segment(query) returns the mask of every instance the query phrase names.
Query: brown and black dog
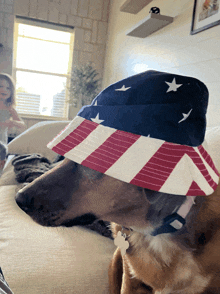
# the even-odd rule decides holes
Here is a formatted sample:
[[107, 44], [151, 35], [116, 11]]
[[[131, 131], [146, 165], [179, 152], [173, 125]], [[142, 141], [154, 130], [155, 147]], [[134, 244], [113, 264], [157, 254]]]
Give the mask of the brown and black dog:
[[69, 226], [93, 222], [96, 218], [112, 222], [112, 230], [114, 238], [120, 230], [127, 236], [129, 247], [125, 255], [121, 255], [120, 249], [116, 250], [109, 268], [109, 276], [110, 294], [134, 294], [151, 293], [160, 294], [220, 294], [220, 187], [210, 196], [196, 198], [195, 204], [187, 217], [185, 226], [179, 232], [172, 234], [164, 234], [154, 237], [149, 234], [162, 223], [164, 217], [174, 212], [185, 200], [185, 196], [176, 196], [152, 191], [126, 183], [95, 171], [66, 159], [60, 164], [37, 179], [27, 186], [20, 190], [16, 197], [17, 204], [38, 223], [45, 226]]

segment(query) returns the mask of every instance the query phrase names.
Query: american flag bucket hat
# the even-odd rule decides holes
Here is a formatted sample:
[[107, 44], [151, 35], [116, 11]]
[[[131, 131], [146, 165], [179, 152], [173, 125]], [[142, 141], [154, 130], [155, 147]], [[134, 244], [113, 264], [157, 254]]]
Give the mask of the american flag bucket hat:
[[122, 181], [153, 190], [171, 194], [191, 196], [211, 195], [218, 186], [219, 174], [208, 152], [207, 145], [204, 140], [206, 125], [206, 116], [208, 101], [208, 90], [204, 83], [195, 78], [157, 71], [147, 71], [137, 75], [129, 77], [107, 87], [95, 98], [91, 104], [82, 108], [70, 124], [48, 144], [49, 148], [61, 155], [80, 164]]

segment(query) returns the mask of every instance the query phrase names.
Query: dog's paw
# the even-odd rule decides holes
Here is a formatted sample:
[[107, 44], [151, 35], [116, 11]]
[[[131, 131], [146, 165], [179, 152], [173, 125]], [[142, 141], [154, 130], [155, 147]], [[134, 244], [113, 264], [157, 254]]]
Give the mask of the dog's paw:
[[122, 226], [116, 223], [112, 222], [111, 221], [110, 228], [111, 229], [113, 236], [113, 238], [116, 238], [117, 237], [117, 233], [122, 230]]

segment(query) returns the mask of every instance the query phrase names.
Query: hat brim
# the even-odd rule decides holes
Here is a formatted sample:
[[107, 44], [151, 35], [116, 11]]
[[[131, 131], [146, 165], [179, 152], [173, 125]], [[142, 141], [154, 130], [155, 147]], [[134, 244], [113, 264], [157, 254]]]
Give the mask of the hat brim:
[[120, 180], [129, 183], [145, 188], [171, 194], [193, 196], [200, 196], [209, 195], [213, 193], [217, 187], [219, 179], [219, 174], [209, 154], [205, 143], [197, 147], [176, 144], [153, 138], [134, 134], [108, 127], [102, 125], [83, 118], [77, 115], [74, 120], [56, 137], [46, 146], [55, 152], [67, 158], [85, 166]]

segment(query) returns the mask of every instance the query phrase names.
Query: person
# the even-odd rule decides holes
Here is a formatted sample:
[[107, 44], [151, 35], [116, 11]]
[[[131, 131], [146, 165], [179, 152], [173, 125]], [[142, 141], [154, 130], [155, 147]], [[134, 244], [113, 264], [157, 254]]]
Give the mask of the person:
[[6, 159], [7, 153], [8, 133], [8, 129], [14, 127], [19, 128], [17, 129], [24, 130], [25, 128], [25, 123], [22, 121], [14, 107], [15, 103], [15, 88], [14, 83], [10, 75], [4, 73], [0, 73], [0, 176], [2, 171], [3, 170]]
[[[12, 79], [8, 74], [0, 73], [0, 175], [1, 175], [6, 159], [7, 154], [8, 132], [8, 128], [16, 127], [22, 130], [25, 129], [25, 123], [21, 120], [14, 107], [15, 101], [15, 90], [14, 83]], [[2, 293], [13, 294], [7, 283], [4, 278], [1, 268], [0, 269], [0, 294]]]

